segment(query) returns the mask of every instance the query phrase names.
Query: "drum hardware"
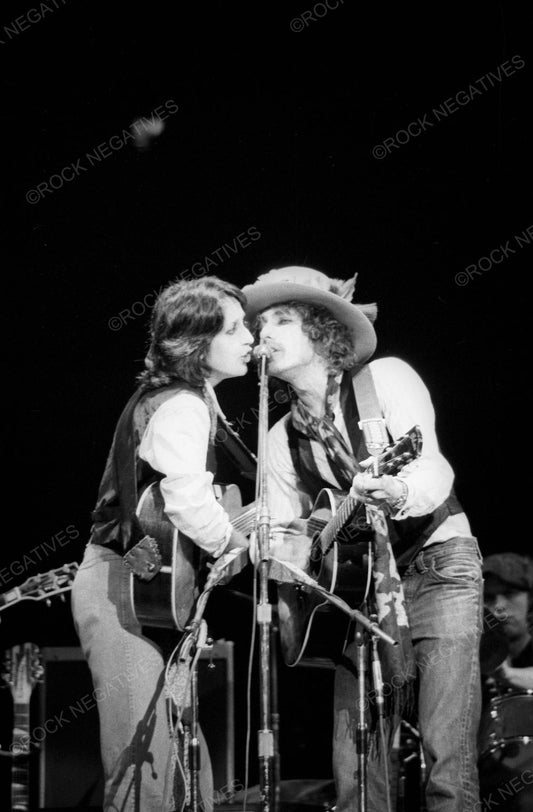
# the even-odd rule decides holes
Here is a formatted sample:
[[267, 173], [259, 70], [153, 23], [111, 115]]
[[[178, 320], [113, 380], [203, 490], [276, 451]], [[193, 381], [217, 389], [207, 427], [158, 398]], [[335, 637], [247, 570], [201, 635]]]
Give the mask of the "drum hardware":
[[397, 792], [397, 812], [412, 812], [416, 808], [417, 812], [426, 812], [425, 795], [425, 788], [427, 773], [427, 768], [423, 750], [422, 737], [417, 729], [405, 720], [401, 720], [399, 734], [399, 742]]
[[[519, 691], [511, 689], [492, 698], [482, 715], [478, 738], [480, 790], [481, 797], [501, 800], [512, 795], [512, 809], [518, 812], [530, 811], [533, 807], [533, 785], [521, 782], [526, 770], [530, 772], [533, 761], [533, 690]], [[521, 787], [519, 792], [514, 785]]]
[[526, 745], [533, 741], [533, 690], [520, 691], [509, 690], [504, 693], [491, 698], [488, 708], [482, 716], [479, 739], [479, 747], [480, 759], [486, 754], [506, 745], [516, 742]]

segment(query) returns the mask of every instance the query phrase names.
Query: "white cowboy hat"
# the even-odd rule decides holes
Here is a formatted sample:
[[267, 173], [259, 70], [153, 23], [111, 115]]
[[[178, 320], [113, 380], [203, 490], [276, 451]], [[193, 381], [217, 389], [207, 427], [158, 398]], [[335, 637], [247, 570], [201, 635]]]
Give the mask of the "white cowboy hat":
[[351, 280], [342, 280], [330, 278], [320, 271], [301, 266], [289, 266], [272, 270], [258, 277], [256, 282], [243, 288], [243, 292], [247, 300], [246, 313], [250, 322], [262, 311], [277, 304], [294, 301], [326, 308], [334, 318], [351, 329], [355, 339], [358, 362], [363, 363], [372, 355], [376, 348], [377, 340], [372, 322], [377, 317], [377, 304], [355, 305], [351, 301], [354, 292], [357, 273]]

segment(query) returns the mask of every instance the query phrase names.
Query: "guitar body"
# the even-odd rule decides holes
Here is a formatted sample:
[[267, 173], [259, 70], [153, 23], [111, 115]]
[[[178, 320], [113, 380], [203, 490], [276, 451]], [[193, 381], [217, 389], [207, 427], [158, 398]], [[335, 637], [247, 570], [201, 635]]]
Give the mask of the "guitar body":
[[[327, 661], [341, 652], [350, 629], [350, 621], [311, 588], [292, 584], [278, 584], [278, 610], [280, 621], [280, 640], [282, 653], [285, 663], [291, 667], [302, 663], [302, 658]], [[367, 559], [362, 557], [367, 551], [367, 545], [363, 542], [336, 541], [333, 545], [328, 544], [320, 532], [336, 514], [338, 505], [347, 497], [345, 493], [331, 489], [324, 489], [319, 492], [307, 525], [315, 530], [308, 573], [321, 586], [341, 598], [352, 608], [357, 608], [363, 599], [367, 570]]]
[[[194, 613], [195, 604], [200, 592], [200, 579], [207, 555], [172, 523], [165, 513], [163, 497], [158, 482], [154, 482], [145, 489], [139, 501], [137, 515], [145, 533], [157, 540], [162, 563], [159, 573], [149, 583], [131, 575], [131, 596], [134, 613], [142, 625], [163, 628], [176, 628], [183, 632], [191, 620]], [[243, 508], [239, 488], [235, 485], [214, 485], [215, 495], [233, 520], [249, 508]]]
[[[365, 596], [368, 578], [369, 544], [371, 529], [366, 519], [366, 508], [351, 495], [330, 489], [323, 489], [319, 493], [307, 521], [307, 535], [312, 540], [308, 573], [323, 588], [340, 598], [352, 609], [358, 608]], [[279, 602], [280, 639], [283, 658], [288, 666], [295, 666], [302, 662], [302, 658], [322, 659], [340, 656], [350, 633], [350, 621], [310, 587], [290, 584], [280, 584], [278, 588]], [[374, 476], [393, 475], [422, 453], [422, 438], [420, 428], [415, 426], [375, 459], [373, 469]], [[312, 638], [313, 626], [322, 626], [322, 641], [326, 645], [318, 648]]]

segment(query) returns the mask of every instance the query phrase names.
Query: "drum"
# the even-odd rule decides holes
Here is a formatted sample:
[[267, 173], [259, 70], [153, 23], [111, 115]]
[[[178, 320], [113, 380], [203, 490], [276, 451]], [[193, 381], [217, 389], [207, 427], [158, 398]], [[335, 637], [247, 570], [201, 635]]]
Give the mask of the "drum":
[[533, 691], [510, 691], [492, 699], [482, 716], [479, 732], [479, 766], [480, 792], [484, 810], [497, 805], [500, 810], [533, 811]]

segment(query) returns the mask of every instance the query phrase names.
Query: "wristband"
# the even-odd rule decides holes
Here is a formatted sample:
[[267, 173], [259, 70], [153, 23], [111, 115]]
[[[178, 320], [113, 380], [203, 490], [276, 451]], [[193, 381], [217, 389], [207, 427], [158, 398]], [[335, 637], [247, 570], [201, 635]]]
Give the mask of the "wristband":
[[396, 513], [401, 510], [404, 506], [407, 500], [408, 494], [408, 487], [405, 481], [401, 479], [396, 480], [401, 484], [403, 490], [402, 494], [394, 499], [388, 503], [393, 511]]

